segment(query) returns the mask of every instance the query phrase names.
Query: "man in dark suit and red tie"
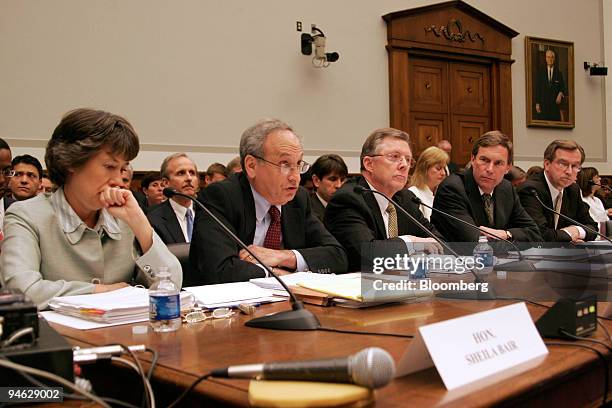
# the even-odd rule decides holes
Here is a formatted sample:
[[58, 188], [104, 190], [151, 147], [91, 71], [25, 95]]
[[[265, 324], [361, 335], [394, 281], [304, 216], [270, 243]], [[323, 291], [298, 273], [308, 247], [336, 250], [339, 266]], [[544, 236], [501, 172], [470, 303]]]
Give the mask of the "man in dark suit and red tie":
[[546, 62], [546, 66], [544, 70], [539, 73], [534, 84], [534, 99], [536, 114], [536, 119], [558, 121], [562, 120], [559, 106], [567, 95], [564, 79], [562, 74], [555, 62], [556, 56], [554, 50], [550, 49], [545, 53]]
[[[211, 185], [205, 189], [202, 195], [204, 204], [266, 264], [281, 275], [296, 271], [309, 271], [323, 273], [341, 273], [347, 270], [347, 259], [344, 249], [326, 229], [312, 211], [307, 191], [299, 187], [300, 175], [308, 170], [309, 164], [303, 161], [303, 147], [300, 139], [285, 122], [269, 119], [261, 121], [247, 129], [243, 134], [240, 143], [240, 156], [243, 170], [241, 174]], [[212, 218], [202, 211], [197, 215], [190, 252], [190, 264], [195, 273], [185, 277], [187, 285], [197, 285], [241, 281], [267, 276], [266, 272], [248, 252], [240, 248]]]

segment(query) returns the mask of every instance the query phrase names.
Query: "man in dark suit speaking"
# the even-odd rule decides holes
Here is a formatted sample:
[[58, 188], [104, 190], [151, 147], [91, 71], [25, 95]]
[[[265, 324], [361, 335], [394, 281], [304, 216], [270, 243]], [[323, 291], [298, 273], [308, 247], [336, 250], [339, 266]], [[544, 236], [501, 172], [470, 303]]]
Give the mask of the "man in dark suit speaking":
[[[508, 172], [512, 155], [512, 144], [506, 136], [498, 131], [490, 131], [481, 136], [474, 144], [471, 156], [471, 168], [462, 173], [452, 174], [443, 181], [435, 194], [434, 207], [480, 227], [485, 231], [505, 239], [522, 242], [531, 241], [542, 241], [537, 225], [521, 205], [518, 195], [510, 182], [504, 179], [504, 175]], [[480, 231], [433, 211], [431, 219], [435, 226], [450, 242], [478, 242]]]
[[[281, 275], [294, 271], [309, 271], [323, 273], [341, 273], [346, 271], [347, 261], [345, 251], [312, 212], [307, 191], [299, 188], [300, 174], [308, 170], [309, 164], [303, 161], [303, 150], [301, 141], [288, 125], [278, 120], [263, 120], [249, 128], [243, 133], [240, 143], [240, 154], [243, 173], [211, 185], [203, 193], [204, 204], [269, 266]], [[195, 276], [186, 277], [187, 284], [196, 285], [240, 281], [266, 276], [266, 272], [246, 251], [241, 249], [206, 213], [200, 212], [196, 218], [195, 230], [190, 250], [190, 260]]]
[[521, 201], [524, 207], [537, 224], [543, 237], [546, 242], [576, 242], [582, 240], [590, 241], [596, 239], [596, 234], [587, 231], [580, 227], [542, 207], [533, 194], [534, 189], [537, 193], [540, 199], [549, 207], [596, 230], [598, 224], [589, 216], [589, 206], [582, 201], [580, 189], [575, 182], [585, 158], [584, 150], [579, 144], [571, 140], [554, 140], [546, 149], [544, 155], [544, 171], [533, 178], [528, 179], [518, 190]]
[[374, 259], [381, 257], [390, 258], [407, 254], [420, 247], [425, 248], [427, 252], [442, 252], [439, 244], [407, 216], [381, 195], [368, 192], [360, 193], [355, 190], [355, 186], [376, 190], [392, 198], [430, 231], [437, 233], [432, 225], [423, 216], [417, 204], [411, 201], [415, 194], [404, 189], [413, 160], [409, 142], [409, 135], [401, 130], [390, 128], [377, 129], [366, 139], [360, 155], [362, 175], [344, 184], [332, 197], [326, 209], [325, 224], [347, 251], [350, 271], [365, 271], [372, 270]]

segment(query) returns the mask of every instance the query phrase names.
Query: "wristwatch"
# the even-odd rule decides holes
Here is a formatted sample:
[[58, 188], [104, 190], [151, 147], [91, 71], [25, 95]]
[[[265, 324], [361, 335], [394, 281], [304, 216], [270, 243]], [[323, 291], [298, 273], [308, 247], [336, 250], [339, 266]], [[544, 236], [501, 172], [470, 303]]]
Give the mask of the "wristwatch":
[[511, 232], [507, 230], [506, 229], [507, 239], [509, 240], [513, 240], [513, 236]]

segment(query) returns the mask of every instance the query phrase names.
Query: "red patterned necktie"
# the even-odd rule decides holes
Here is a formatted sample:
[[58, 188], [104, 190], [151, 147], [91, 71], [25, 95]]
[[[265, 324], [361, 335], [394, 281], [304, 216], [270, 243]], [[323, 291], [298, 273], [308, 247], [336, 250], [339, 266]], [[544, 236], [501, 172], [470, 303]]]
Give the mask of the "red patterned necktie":
[[276, 206], [271, 206], [268, 212], [271, 217], [271, 221], [266, 234], [264, 242], [264, 247], [266, 248], [278, 250], [281, 249], [281, 221], [280, 212]]

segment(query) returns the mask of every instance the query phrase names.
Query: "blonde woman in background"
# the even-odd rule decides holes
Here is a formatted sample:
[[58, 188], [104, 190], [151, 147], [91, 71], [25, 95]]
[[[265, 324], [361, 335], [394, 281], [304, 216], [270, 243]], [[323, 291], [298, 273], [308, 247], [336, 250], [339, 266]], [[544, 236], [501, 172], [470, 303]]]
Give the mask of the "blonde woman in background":
[[[422, 202], [433, 207], [434, 195], [439, 184], [443, 181], [446, 176], [445, 169], [450, 159], [447, 153], [443, 150], [437, 147], [432, 146], [424, 150], [419, 157], [416, 163], [414, 171], [410, 181], [411, 187], [408, 189], [413, 192]], [[426, 219], [430, 220], [432, 210], [420, 204], [420, 209]]]

